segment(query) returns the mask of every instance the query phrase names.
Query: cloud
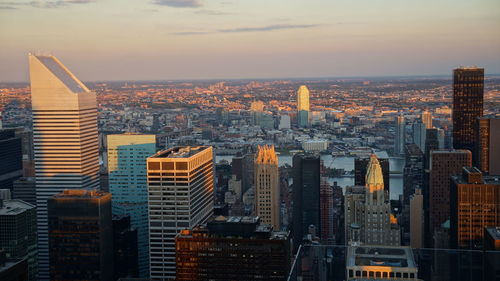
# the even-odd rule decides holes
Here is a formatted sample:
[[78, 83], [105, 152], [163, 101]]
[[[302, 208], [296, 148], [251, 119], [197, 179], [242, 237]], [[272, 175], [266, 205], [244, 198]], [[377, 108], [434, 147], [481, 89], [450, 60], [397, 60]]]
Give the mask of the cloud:
[[0, 6], [0, 10], [11, 10], [18, 9], [18, 8], [10, 6]]
[[203, 3], [199, 0], [154, 0], [153, 3], [154, 4], [162, 6], [166, 6], [180, 8], [195, 8], [203, 6]]
[[56, 1], [31, 1], [9, 2], [0, 2], [0, 5], [8, 5], [5, 7], [17, 9], [16, 8], [11, 6], [30, 6], [36, 8], [58, 8], [67, 6], [75, 4], [86, 4], [94, 2], [94, 0], [58, 0]]
[[270, 25], [258, 27], [243, 27], [231, 29], [222, 29], [218, 30], [218, 32], [227, 33], [231, 33], [252, 32], [261, 32], [278, 30], [293, 29], [302, 29], [311, 28], [319, 26], [320, 25], [314, 24], [304, 24], [300, 25], [288, 24], [276, 24], [274, 25]]
[[176, 32], [171, 34], [176, 35], [183, 36], [188, 35], [203, 35], [213, 33], [215, 32], [203, 31], [188, 31], [186, 32]]
[[203, 9], [195, 12], [196, 14], [205, 15], [215, 16], [222, 15], [229, 15], [232, 13], [229, 13], [221, 11], [213, 10]]

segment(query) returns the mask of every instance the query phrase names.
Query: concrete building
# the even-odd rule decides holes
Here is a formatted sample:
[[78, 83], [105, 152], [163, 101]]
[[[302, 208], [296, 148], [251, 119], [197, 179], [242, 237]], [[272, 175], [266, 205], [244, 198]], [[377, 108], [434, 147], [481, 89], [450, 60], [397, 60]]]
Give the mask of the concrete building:
[[347, 250], [346, 259], [346, 274], [347, 280], [418, 280], [418, 268], [413, 256], [413, 253], [410, 247], [356, 246], [349, 246]]
[[29, 55], [29, 61], [32, 105], [33, 137], [35, 164], [36, 194], [38, 218], [37, 228], [38, 232], [40, 280], [49, 280], [49, 274], [47, 200], [52, 196], [66, 189], [94, 189], [99, 187], [99, 153], [97, 122], [96, 95], [92, 92], [81, 82], [58, 60], [53, 56], [39, 56]]
[[345, 223], [346, 243], [350, 244], [357, 243], [361, 243], [369, 245], [385, 245], [400, 246], [400, 230], [396, 220], [391, 213], [390, 201], [387, 194], [384, 189], [384, 184], [381, 166], [375, 154], [372, 154], [367, 170], [364, 190], [359, 187], [346, 189], [344, 213], [345, 215]]
[[21, 260], [25, 260], [27, 264], [27, 280], [34, 281], [38, 280], [38, 262], [36, 220], [36, 210], [35, 206], [20, 200], [4, 200], [0, 199], [0, 250], [5, 254], [8, 259]]
[[279, 179], [278, 160], [273, 146], [260, 146], [259, 145], [254, 164], [255, 170], [255, 175], [254, 179], [255, 185], [255, 214], [261, 218], [261, 222], [265, 224], [271, 224], [275, 230], [281, 230], [280, 215], [280, 192]]
[[144, 278], [149, 277], [149, 255], [148, 212], [147, 172], [146, 158], [156, 153], [156, 140], [155, 135], [145, 135], [133, 133], [124, 133], [126, 134], [108, 135], [107, 140], [109, 186], [109, 190], [113, 196], [112, 205], [113, 215], [121, 216], [126, 215], [130, 216], [132, 227], [138, 230], [138, 252], [139, 276]]
[[317, 153], [325, 151], [328, 149], [328, 144], [329, 144], [328, 140], [310, 140], [302, 142], [302, 147], [305, 152], [313, 153]]
[[479, 124], [478, 125], [477, 138], [476, 142], [477, 146], [475, 156], [475, 162], [479, 169], [490, 175], [500, 175], [500, 118], [489, 118], [483, 117], [478, 120]]
[[198, 280], [219, 280], [223, 281], [242, 280], [286, 280], [290, 269], [291, 259], [291, 238], [288, 232], [275, 232], [270, 225], [260, 223], [259, 217], [231, 217], [217, 216], [205, 225], [198, 225], [191, 229], [184, 230], [176, 237], [176, 244], [177, 280], [193, 281]]
[[423, 201], [423, 197], [421, 189], [416, 188], [414, 194], [410, 197], [409, 201], [410, 207], [410, 246], [415, 249], [419, 248], [423, 248], [424, 244], [423, 245], [424, 239], [424, 214]]
[[148, 177], [148, 201], [149, 223], [150, 271], [150, 279], [165, 280], [175, 278], [176, 267], [175, 254], [175, 237], [182, 229], [190, 229], [199, 224], [205, 223], [213, 214], [214, 202], [214, 174], [213, 151], [211, 146], [187, 146], [183, 147], [176, 147], [159, 152], [147, 159]]
[[113, 233], [112, 226], [111, 193], [94, 190], [81, 190], [69, 189], [53, 196], [48, 201], [49, 243], [50, 265], [50, 280], [111, 280], [113, 276]]
[[484, 228], [488, 227], [492, 227], [500, 225], [500, 176], [483, 176], [482, 172], [475, 167], [462, 167], [462, 175], [452, 176], [451, 182], [450, 201], [450, 207], [451, 211], [450, 218], [450, 224], [451, 244], [452, 248], [480, 249], [483, 248], [484, 232]]

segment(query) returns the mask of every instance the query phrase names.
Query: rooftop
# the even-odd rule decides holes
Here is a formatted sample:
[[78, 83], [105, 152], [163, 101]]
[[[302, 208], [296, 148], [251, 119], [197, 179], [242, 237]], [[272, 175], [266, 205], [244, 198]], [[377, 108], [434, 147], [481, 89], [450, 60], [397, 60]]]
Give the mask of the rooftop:
[[106, 196], [111, 194], [108, 192], [97, 190], [74, 189], [67, 189], [62, 192], [55, 195], [54, 194], [54, 198], [100, 198]]
[[154, 155], [149, 158], [188, 158], [204, 150], [209, 148], [209, 146], [183, 146], [181, 147], [176, 147], [162, 151], [161, 151]]
[[3, 206], [0, 204], [0, 215], [17, 215], [29, 209], [35, 208], [36, 207], [24, 201], [16, 199], [11, 199], [13, 200], [3, 200]]
[[352, 266], [379, 266], [396, 267], [415, 268], [416, 266], [411, 249], [410, 247], [399, 247], [377, 246], [350, 246], [348, 249], [346, 265], [347, 267]]
[[76, 77], [53, 56], [35, 56], [45, 67], [63, 83], [74, 93], [87, 92], [89, 91]]

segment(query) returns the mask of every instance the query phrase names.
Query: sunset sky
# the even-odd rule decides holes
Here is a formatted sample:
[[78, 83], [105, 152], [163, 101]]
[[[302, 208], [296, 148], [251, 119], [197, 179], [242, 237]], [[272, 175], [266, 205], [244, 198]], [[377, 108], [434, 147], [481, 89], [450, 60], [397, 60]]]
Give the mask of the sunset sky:
[[56, 0], [52, 1], [0, 0], [0, 81], [28, 81], [27, 56], [29, 52], [49, 53], [55, 55], [83, 81], [116, 80], [149, 80], [235, 78], [329, 77], [450, 74], [453, 68], [462, 65], [477, 65], [485, 68], [487, 74], [500, 73], [500, 0], [209, 0]]

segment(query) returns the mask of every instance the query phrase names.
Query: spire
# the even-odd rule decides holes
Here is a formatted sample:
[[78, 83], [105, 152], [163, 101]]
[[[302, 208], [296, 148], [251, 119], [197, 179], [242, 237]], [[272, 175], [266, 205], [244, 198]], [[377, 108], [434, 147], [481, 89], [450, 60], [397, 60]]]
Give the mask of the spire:
[[381, 166], [375, 154], [371, 154], [370, 161], [367, 168], [367, 172], [365, 177], [365, 181], [366, 185], [380, 185], [384, 186], [383, 175], [382, 171]]
[[255, 163], [260, 164], [273, 164], [277, 165], [278, 161], [275, 150], [273, 145], [266, 145], [260, 146], [259, 144], [258, 148], [257, 157], [256, 155]]

